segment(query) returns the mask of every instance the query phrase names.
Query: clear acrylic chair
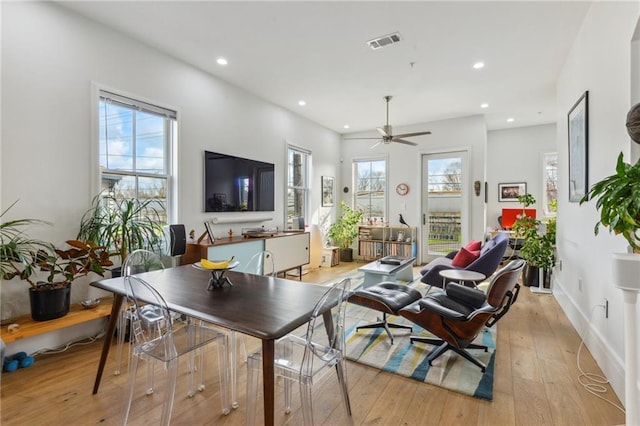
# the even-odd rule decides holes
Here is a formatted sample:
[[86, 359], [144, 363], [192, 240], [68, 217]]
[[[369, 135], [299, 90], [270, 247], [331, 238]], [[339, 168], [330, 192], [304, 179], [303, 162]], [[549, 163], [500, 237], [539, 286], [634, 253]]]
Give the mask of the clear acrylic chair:
[[253, 255], [247, 264], [244, 269], [245, 272], [254, 274], [263, 275], [275, 276], [275, 266], [273, 253], [267, 250], [263, 250]]
[[[305, 425], [313, 425], [312, 385], [328, 372], [336, 371], [346, 415], [346, 424], [353, 425], [348, 392], [345, 355], [345, 312], [350, 289], [350, 279], [345, 279], [337, 283], [333, 284], [317, 304], [307, 325], [306, 334], [301, 337], [294, 334], [290, 334], [276, 341], [275, 352], [275, 374], [284, 378], [284, 391], [285, 413], [291, 413], [291, 388], [294, 382], [299, 382], [303, 416]], [[255, 425], [255, 415], [262, 365], [261, 351], [249, 355], [247, 373], [247, 425]], [[314, 340], [314, 331], [319, 330], [323, 320], [326, 334], [320, 331]], [[327, 322], [325, 315], [330, 315], [332, 322]], [[323, 336], [322, 341], [318, 336]], [[321, 321], [317, 321], [319, 316]]]
[[[238, 362], [237, 357], [238, 349], [237, 345], [240, 344], [243, 355], [243, 358], [246, 362], [247, 356], [246, 344], [241, 335], [239, 340], [236, 332], [232, 330], [230, 333], [230, 367], [232, 372], [231, 377], [231, 405], [234, 409], [240, 407], [237, 398], [237, 380]], [[243, 271], [250, 274], [276, 276], [275, 266], [273, 253], [267, 250], [263, 250], [253, 255], [244, 267]]]
[[[203, 374], [205, 370], [204, 345], [215, 342], [217, 346], [217, 354], [219, 366], [220, 393], [223, 413], [229, 414], [228, 387], [228, 374], [227, 335], [204, 325], [199, 321], [188, 320], [184, 322], [174, 323], [174, 318], [161, 294], [149, 283], [129, 271], [124, 277], [127, 299], [131, 309], [131, 338], [133, 345], [133, 352], [131, 357], [129, 382], [123, 412], [124, 425], [128, 422], [135, 387], [138, 363], [141, 358], [148, 361], [149, 372], [147, 376], [148, 386], [152, 384], [153, 366], [156, 362], [162, 362], [167, 372], [167, 377], [161, 421], [161, 425], [168, 425], [170, 421], [175, 393], [179, 357], [187, 354], [188, 372], [188, 395], [193, 396], [197, 390], [204, 390]], [[149, 311], [157, 314], [149, 321]], [[199, 379], [196, 387], [195, 372], [199, 373]], [[147, 395], [154, 392], [147, 388]], [[195, 366], [197, 357], [199, 367]], [[200, 352], [198, 358], [196, 352]]]
[[[145, 250], [137, 250], [128, 255], [125, 261], [121, 268], [121, 276], [126, 277], [138, 272], [145, 272], [164, 269], [164, 266], [160, 258], [156, 253]], [[131, 336], [131, 315], [132, 311], [131, 306], [127, 303], [123, 303], [123, 307], [120, 312], [118, 320], [117, 345], [116, 356], [116, 367], [113, 375], [118, 375], [121, 373], [123, 352], [127, 336]], [[148, 324], [161, 320], [161, 312], [152, 305], [141, 307], [138, 313]], [[152, 387], [152, 375], [153, 371], [151, 368], [149, 379], [148, 388], [151, 393]]]

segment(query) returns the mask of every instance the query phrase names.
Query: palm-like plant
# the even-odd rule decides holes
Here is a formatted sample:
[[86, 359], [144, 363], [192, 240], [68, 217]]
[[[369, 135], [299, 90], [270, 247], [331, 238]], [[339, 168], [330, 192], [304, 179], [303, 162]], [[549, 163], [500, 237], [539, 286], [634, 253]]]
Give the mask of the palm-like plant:
[[131, 251], [138, 249], [144, 249], [159, 252], [162, 247], [163, 238], [162, 221], [159, 213], [165, 210], [163, 204], [157, 200], [153, 199], [119, 198], [110, 195], [100, 194], [94, 197], [91, 208], [83, 215], [77, 239], [92, 242], [107, 249], [111, 256], [119, 256], [122, 263]]
[[[26, 227], [36, 224], [46, 224], [48, 223], [37, 219], [17, 219], [0, 223], [0, 278], [9, 280], [17, 276], [27, 281], [33, 288], [37, 288], [36, 283], [29, 278], [39, 269], [35, 265], [36, 255], [39, 250], [43, 250], [50, 253], [54, 250], [53, 246], [49, 243], [31, 238], [25, 232]], [[0, 219], [18, 202], [16, 201], [0, 214]]]

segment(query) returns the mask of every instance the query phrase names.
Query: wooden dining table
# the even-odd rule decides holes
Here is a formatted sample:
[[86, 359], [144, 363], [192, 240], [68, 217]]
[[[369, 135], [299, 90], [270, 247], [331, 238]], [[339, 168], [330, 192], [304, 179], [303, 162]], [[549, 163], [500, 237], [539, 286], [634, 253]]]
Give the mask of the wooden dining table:
[[[274, 369], [275, 341], [308, 322], [317, 302], [327, 290], [327, 287], [279, 278], [228, 271], [225, 273], [232, 285], [226, 285], [222, 288], [207, 290], [211, 272], [197, 269], [188, 265], [156, 271], [141, 273], [139, 277], [152, 284], [165, 299], [169, 308], [173, 311], [260, 339], [262, 344], [264, 403], [264, 425], [273, 425], [275, 414], [274, 404], [275, 398], [275, 373]], [[125, 293], [124, 279], [119, 277], [92, 282], [90, 285], [114, 294], [114, 300], [92, 393], [97, 394]], [[325, 322], [330, 319], [332, 315], [325, 315]], [[328, 332], [332, 329], [332, 325], [326, 324]]]

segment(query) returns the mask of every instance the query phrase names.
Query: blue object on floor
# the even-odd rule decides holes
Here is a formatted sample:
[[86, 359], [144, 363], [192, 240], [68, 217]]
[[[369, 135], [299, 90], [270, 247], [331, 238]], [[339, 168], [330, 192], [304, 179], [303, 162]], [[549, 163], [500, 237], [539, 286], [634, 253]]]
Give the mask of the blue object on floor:
[[13, 360], [9, 358], [5, 358], [4, 363], [4, 371], [8, 372], [12, 372], [18, 369], [19, 367], [19, 361], [17, 360]]
[[31, 366], [34, 362], [34, 357], [30, 356], [28, 356], [19, 361], [19, 367], [22, 368], [26, 368]]

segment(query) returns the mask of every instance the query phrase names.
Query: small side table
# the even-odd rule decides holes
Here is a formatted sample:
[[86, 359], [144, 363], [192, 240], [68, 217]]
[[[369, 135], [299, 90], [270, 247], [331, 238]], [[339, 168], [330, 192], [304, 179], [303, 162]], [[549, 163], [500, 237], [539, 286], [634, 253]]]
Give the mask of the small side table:
[[446, 269], [439, 272], [440, 276], [443, 277], [443, 289], [444, 289], [448, 280], [456, 281], [461, 282], [470, 282], [474, 284], [472, 285], [476, 288], [478, 283], [485, 280], [486, 276], [481, 273], [473, 271], [460, 270], [454, 269]]

